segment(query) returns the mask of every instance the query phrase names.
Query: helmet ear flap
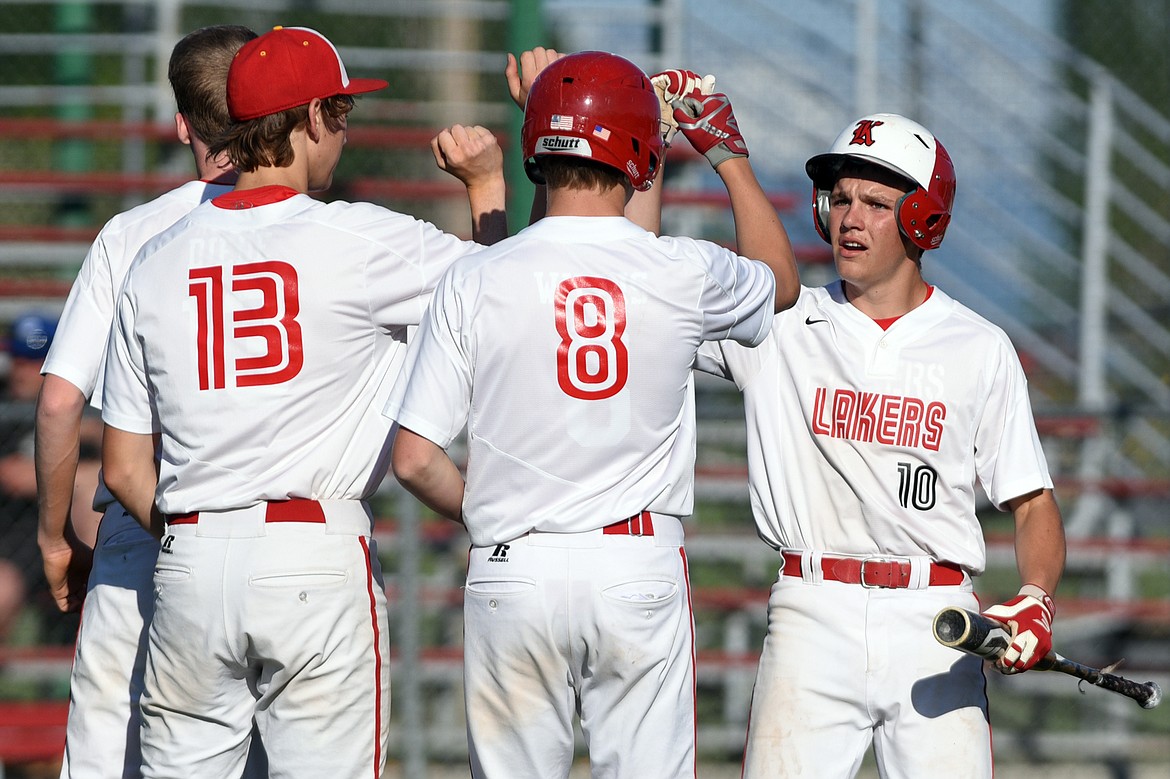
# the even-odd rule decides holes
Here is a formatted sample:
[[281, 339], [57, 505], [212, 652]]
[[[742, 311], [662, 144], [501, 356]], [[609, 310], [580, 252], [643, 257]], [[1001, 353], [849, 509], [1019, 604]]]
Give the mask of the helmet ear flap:
[[812, 207], [814, 222], [817, 232], [826, 243], [831, 243], [829, 224], [831, 190], [818, 188], [814, 183], [813, 192]]
[[896, 207], [899, 229], [914, 245], [923, 250], [935, 249], [941, 242], [950, 218], [948, 211], [939, 200], [921, 187], [917, 187], [900, 198]]
[[[653, 186], [661, 156], [652, 154], [647, 161], [647, 169], [640, 182], [634, 185], [635, 190], [640, 191], [645, 191], [650, 190]], [[630, 177], [633, 178], [633, 173]]]
[[538, 161], [535, 157], [528, 157], [523, 162], [523, 168], [529, 180], [535, 185], [542, 186], [546, 184], [545, 178]]
[[[924, 250], [936, 248], [940, 244], [951, 217], [937, 200], [923, 189], [917, 188], [901, 196], [895, 207], [899, 229], [914, 245]], [[831, 190], [818, 188], [814, 184], [812, 204], [814, 223], [818, 234], [826, 243], [831, 243], [830, 226], [830, 202]]]

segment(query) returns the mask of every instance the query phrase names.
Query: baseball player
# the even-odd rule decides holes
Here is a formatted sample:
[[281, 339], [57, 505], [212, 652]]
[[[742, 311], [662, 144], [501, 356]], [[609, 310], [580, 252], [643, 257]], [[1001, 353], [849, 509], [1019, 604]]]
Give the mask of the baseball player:
[[[390, 422], [379, 414], [404, 355], [406, 327], [417, 324], [438, 277], [453, 260], [482, 247], [409, 217], [370, 204], [322, 203], [305, 194], [328, 186], [344, 145], [353, 96], [387, 87], [383, 80], [350, 78], [333, 44], [313, 29], [279, 27], [242, 46], [228, 73], [227, 98], [233, 123], [210, 150], [224, 153], [240, 173], [235, 188], [206, 202], [143, 248], [129, 272], [118, 303], [105, 376], [103, 466], [109, 488], [139, 522], [164, 531], [154, 576], [155, 612], [149, 631], [141, 720], [145, 777], [232, 776], [240, 772], [255, 714], [273, 775], [288, 777], [379, 777], [385, 764], [389, 707], [387, 615], [367, 499], [387, 472]], [[487, 215], [504, 212], [502, 153], [486, 129], [455, 127], [433, 144], [446, 169], [467, 183], [476, 228], [504, 226]], [[161, 463], [155, 474], [154, 433], [160, 438]], [[478, 232], [486, 242], [503, 234]]]
[[[534, 80], [525, 105], [522, 146], [528, 176], [547, 189], [547, 216], [499, 245], [457, 263], [444, 275], [407, 358], [410, 378], [397, 386], [385, 410], [401, 426], [393, 450], [393, 471], [403, 484], [437, 513], [465, 524], [471, 541], [464, 605], [464, 680], [472, 776], [518, 778], [566, 777], [573, 758], [573, 713], [578, 713], [595, 776], [677, 777], [695, 774], [694, 646], [682, 519], [692, 511], [695, 431], [691, 369], [700, 342], [728, 337], [749, 346], [764, 335], [774, 310], [790, 304], [799, 286], [786, 232], [756, 181], [726, 95], [692, 95], [678, 109], [683, 132], [711, 160], [732, 197], [740, 256], [706, 241], [658, 238], [622, 216], [633, 191], [649, 189], [661, 161], [660, 108], [649, 78], [630, 61], [606, 52], [580, 52], [552, 61]], [[466, 481], [444, 450], [466, 425], [469, 449]]]
[[1023, 586], [1016, 597], [985, 612], [1012, 627], [1015, 639], [999, 665], [1013, 673], [1028, 669], [1051, 648], [1052, 594], [1062, 574], [1065, 549], [1062, 522], [1034, 424], [1024, 373], [1008, 337], [995, 326], [922, 279], [922, 252], [939, 246], [949, 223], [956, 181], [950, 156], [928, 129], [901, 116], [876, 113], [847, 126], [827, 153], [812, 157], [805, 166], [814, 186], [814, 222], [831, 246], [839, 279], [820, 289], [803, 288], [795, 306], [775, 318], [768, 339], [756, 350], [726, 342], [702, 349], [698, 366], [735, 381], [745, 397], [751, 500], [759, 534], [781, 554], [781, 567], [769, 600], [769, 622], [753, 696], [744, 770], [745, 777], [854, 776], [871, 742], [883, 777], [933, 777], [960, 754], [963, 776], [991, 776], [992, 767], [985, 681], [980, 660], [941, 646], [930, 637], [933, 615], [948, 604], [978, 610], [971, 580], [985, 569], [985, 548], [975, 509], [977, 483], [997, 507], [1015, 516], [1017, 563]]
[[62, 778], [138, 776], [141, 772], [138, 701], [142, 690], [147, 627], [153, 608], [152, 575], [159, 545], [100, 485], [93, 505], [103, 511], [90, 566], [90, 548], [80, 541], [70, 511], [86, 399], [100, 409], [106, 347], [118, 292], [133, 256], [150, 237], [168, 227], [202, 201], [229, 191], [236, 175], [225, 158], [209, 156], [206, 141], [227, 127], [226, 78], [233, 55], [257, 34], [241, 26], [213, 26], [188, 33], [173, 49], [167, 72], [179, 108], [175, 118], [178, 139], [192, 148], [198, 179], [109, 220], [92, 245], [65, 304], [56, 337], [42, 369], [45, 376], [38, 400], [36, 460], [39, 492], [39, 540], [45, 575], [60, 610], [77, 612], [85, 602], [70, 681], [70, 707]]

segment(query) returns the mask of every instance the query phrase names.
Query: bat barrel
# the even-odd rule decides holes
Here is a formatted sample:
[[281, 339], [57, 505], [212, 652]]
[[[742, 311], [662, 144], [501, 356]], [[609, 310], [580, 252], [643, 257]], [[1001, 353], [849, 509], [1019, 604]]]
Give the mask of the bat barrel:
[[952, 608], [948, 608], [940, 611], [934, 619], [933, 628], [936, 639], [945, 646], [952, 647], [957, 647], [962, 644], [967, 637], [971, 629], [971, 624], [964, 610]]
[[991, 660], [998, 660], [1010, 643], [1010, 634], [1004, 626], [994, 620], [959, 607], [947, 607], [939, 611], [933, 622], [933, 631], [936, 639], [941, 644]]

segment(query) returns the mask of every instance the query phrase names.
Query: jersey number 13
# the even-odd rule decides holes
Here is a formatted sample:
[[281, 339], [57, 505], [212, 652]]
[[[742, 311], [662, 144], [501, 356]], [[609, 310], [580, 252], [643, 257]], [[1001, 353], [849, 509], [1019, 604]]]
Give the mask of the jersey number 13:
[[[294, 267], [283, 261], [265, 261], [238, 265], [227, 269], [221, 266], [191, 269], [189, 273], [189, 295], [197, 302], [197, 354], [200, 390], [221, 389], [227, 386], [226, 355], [228, 339], [235, 345], [234, 351], [242, 351], [240, 343], [246, 339], [254, 352], [258, 338], [262, 353], [236, 357], [233, 362], [234, 387], [272, 385], [289, 381], [299, 373], [303, 365], [303, 349], [301, 326], [295, 319], [299, 313], [299, 298], [297, 273]], [[259, 306], [232, 310], [229, 323], [225, 309], [225, 284], [229, 284], [234, 297], [237, 292], [252, 299], [259, 293]]]

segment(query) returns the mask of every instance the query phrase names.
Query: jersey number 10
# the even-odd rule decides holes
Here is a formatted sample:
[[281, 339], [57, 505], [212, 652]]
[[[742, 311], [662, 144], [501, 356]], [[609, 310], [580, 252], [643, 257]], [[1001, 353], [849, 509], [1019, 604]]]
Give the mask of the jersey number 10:
[[899, 480], [899, 502], [903, 508], [912, 507], [917, 510], [923, 511], [931, 509], [935, 506], [937, 498], [937, 488], [938, 474], [932, 467], [925, 465], [914, 467], [909, 462], [898, 462]]

